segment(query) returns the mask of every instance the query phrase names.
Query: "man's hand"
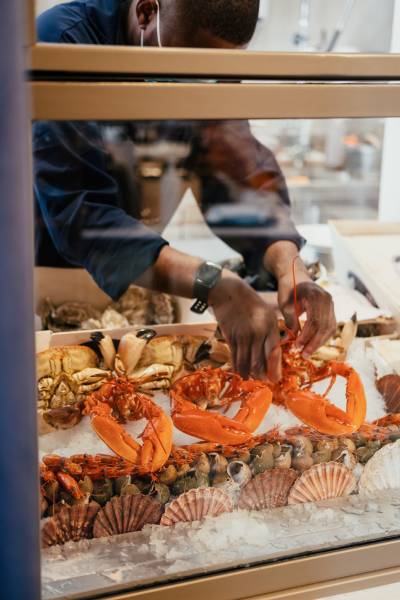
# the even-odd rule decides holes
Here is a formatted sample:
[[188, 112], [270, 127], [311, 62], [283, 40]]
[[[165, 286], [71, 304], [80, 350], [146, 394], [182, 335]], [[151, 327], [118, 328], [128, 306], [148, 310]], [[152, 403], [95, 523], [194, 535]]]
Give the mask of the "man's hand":
[[211, 292], [209, 300], [226, 341], [229, 343], [232, 353], [234, 369], [245, 379], [251, 376], [258, 379], [264, 379], [268, 376], [273, 380], [278, 381], [281, 377], [281, 353], [279, 329], [275, 311], [262, 300], [255, 291], [240, 279], [232, 274], [226, 274]]
[[[336, 321], [332, 296], [312, 281], [303, 262], [299, 256], [297, 247], [290, 241], [280, 241], [269, 247], [265, 257], [265, 267], [276, 276], [278, 284], [278, 302], [288, 328], [295, 334], [299, 333], [298, 317], [306, 312], [307, 321], [298, 338], [297, 345], [305, 357], [310, 356], [332, 336], [336, 329]], [[294, 282], [296, 283], [297, 299], [297, 308], [294, 302]]]
[[324, 290], [303, 273], [296, 276], [297, 304], [297, 315], [294, 299], [293, 277], [291, 273], [282, 277], [278, 281], [278, 302], [288, 328], [295, 334], [299, 334], [299, 325], [298, 318], [301, 314], [306, 313], [307, 321], [297, 340], [297, 345], [305, 358], [309, 357], [328, 340], [332, 337], [336, 329], [336, 322], [332, 297]]

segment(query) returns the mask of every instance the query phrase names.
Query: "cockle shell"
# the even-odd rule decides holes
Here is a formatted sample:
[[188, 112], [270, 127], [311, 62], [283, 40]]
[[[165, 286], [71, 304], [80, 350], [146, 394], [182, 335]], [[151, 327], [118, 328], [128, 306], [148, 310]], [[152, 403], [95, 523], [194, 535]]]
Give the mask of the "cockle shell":
[[168, 506], [161, 520], [161, 525], [168, 526], [181, 522], [186, 522], [199, 521], [207, 517], [216, 517], [223, 513], [233, 511], [233, 506], [230, 497], [223, 490], [214, 488], [197, 488], [183, 494]]
[[96, 517], [93, 528], [93, 536], [96, 538], [104, 537], [131, 532], [140, 531], [147, 524], [159, 524], [163, 509], [161, 503], [154, 499], [140, 494], [135, 495], [127, 495], [112, 498], [99, 512]]
[[46, 521], [42, 529], [42, 547], [49, 547], [54, 545], [63, 544], [69, 541], [78, 541], [82, 539], [91, 537], [93, 522], [100, 508], [96, 501], [91, 503], [72, 506], [64, 506], [57, 514]]
[[272, 468], [254, 477], [242, 490], [240, 496], [238, 505], [240, 509], [255, 510], [272, 509], [277, 507], [286, 506], [289, 492], [297, 478], [297, 474], [295, 470], [291, 469]]
[[384, 490], [400, 489], [400, 440], [385, 446], [376, 452], [372, 458], [367, 462], [359, 481], [359, 493], [366, 493]]
[[377, 381], [376, 385], [378, 390], [383, 397], [385, 402], [386, 407], [389, 413], [396, 413], [400, 412], [400, 375], [391, 374], [383, 377]]
[[336, 462], [329, 462], [315, 465], [308, 470], [304, 472], [291, 489], [288, 500], [289, 505], [335, 498], [348, 495], [356, 488], [356, 479], [352, 472], [348, 468], [341, 464]]

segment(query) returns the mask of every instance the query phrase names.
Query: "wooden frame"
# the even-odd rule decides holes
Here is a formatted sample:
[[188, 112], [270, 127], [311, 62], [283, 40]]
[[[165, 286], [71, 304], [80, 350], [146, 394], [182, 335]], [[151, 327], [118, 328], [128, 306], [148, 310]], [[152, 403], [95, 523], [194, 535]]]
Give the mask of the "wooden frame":
[[334, 84], [326, 85], [302, 84], [200, 84], [142, 83], [99, 83], [35, 82], [31, 85], [33, 104], [33, 118], [43, 120], [99, 120], [226, 119], [326, 118], [347, 117], [369, 117], [400, 116], [400, 85], [346, 85]]
[[37, 43], [31, 53], [31, 69], [45, 76], [47, 72], [67, 73], [71, 79], [74, 73], [97, 74], [117, 74], [143, 76], [205, 77], [212, 78], [297, 80], [301, 79], [344, 80], [400, 80], [400, 55], [378, 55], [295, 53], [273, 53], [203, 49], [151, 48], [139, 48], [120, 46], [91, 46]]

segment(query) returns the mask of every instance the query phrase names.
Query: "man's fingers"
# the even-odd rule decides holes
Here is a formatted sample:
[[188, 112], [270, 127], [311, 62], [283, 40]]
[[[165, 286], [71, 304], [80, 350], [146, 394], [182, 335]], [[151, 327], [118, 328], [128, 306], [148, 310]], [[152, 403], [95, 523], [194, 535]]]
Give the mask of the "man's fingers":
[[264, 380], [267, 376], [267, 369], [265, 351], [265, 338], [262, 337], [254, 340], [251, 351], [251, 362], [250, 375], [256, 379]]
[[297, 341], [298, 346], [303, 349], [304, 356], [310, 356], [330, 338], [335, 326], [335, 320], [333, 308], [327, 297], [327, 301], [314, 303], [307, 301], [306, 306], [307, 319], [306, 324]]
[[237, 353], [236, 370], [244, 379], [248, 379], [250, 374], [251, 348], [251, 339], [243, 337], [237, 340]]
[[287, 327], [292, 333], [296, 335], [300, 329], [300, 325], [295, 310], [293, 306], [289, 306], [282, 309], [282, 313], [284, 317], [285, 323]]
[[279, 333], [277, 329], [268, 336], [264, 346], [264, 348], [268, 375], [272, 381], [280, 381], [282, 377], [282, 353], [280, 343]]

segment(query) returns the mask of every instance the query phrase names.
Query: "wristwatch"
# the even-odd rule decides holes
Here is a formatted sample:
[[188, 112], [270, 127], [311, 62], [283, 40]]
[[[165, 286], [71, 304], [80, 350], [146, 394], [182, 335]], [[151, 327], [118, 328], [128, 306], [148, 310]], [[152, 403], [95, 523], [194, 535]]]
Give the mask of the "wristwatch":
[[222, 277], [222, 267], [219, 265], [212, 262], [204, 262], [199, 268], [196, 274], [193, 289], [193, 296], [196, 300], [191, 309], [195, 314], [202, 314], [208, 309], [208, 299], [210, 291], [215, 287]]

